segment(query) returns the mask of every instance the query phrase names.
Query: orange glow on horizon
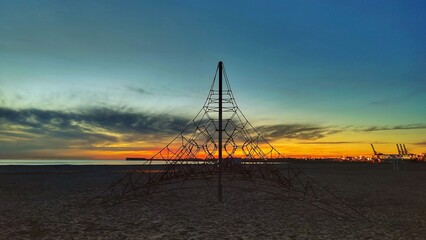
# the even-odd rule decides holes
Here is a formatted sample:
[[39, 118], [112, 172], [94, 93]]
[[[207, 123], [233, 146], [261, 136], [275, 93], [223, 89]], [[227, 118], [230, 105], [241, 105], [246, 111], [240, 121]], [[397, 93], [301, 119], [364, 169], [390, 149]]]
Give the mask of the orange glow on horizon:
[[[389, 154], [394, 154], [398, 153], [395, 143], [401, 143], [405, 144], [409, 153], [421, 154], [426, 152], [426, 145], [417, 143], [425, 142], [423, 138], [426, 134], [426, 130], [422, 129], [418, 130], [393, 131], [371, 132], [348, 132], [338, 133], [315, 140], [285, 139], [275, 140], [270, 142], [284, 157], [299, 158], [337, 158], [351, 156], [355, 157], [360, 156], [370, 157], [374, 154], [369, 143], [373, 143], [377, 152]], [[42, 149], [33, 151], [30, 155], [22, 157], [25, 159], [100, 159], [110, 160], [125, 159], [128, 157], [149, 159], [157, 153], [168, 143], [167, 139], [154, 142], [144, 141], [129, 142], [121, 141], [113, 143], [108, 142], [95, 144], [88, 147], [80, 145], [79, 141], [73, 142], [65, 149]], [[242, 143], [236, 143], [239, 147], [234, 156], [244, 158], [241, 148]], [[196, 156], [201, 159], [205, 158], [204, 153], [200, 153]], [[177, 149], [180, 145], [171, 145], [171, 149]], [[126, 139], [119, 134], [115, 135], [120, 139]], [[270, 151], [266, 147], [265, 152]], [[224, 149], [224, 157], [227, 156]], [[215, 156], [217, 159], [217, 151]]]
[[[324, 141], [274, 141], [270, 143], [285, 157], [296, 158], [336, 158], [348, 156], [360, 156], [371, 157], [373, 154], [370, 143], [362, 142], [346, 143], [336, 144], [332, 142], [328, 143]], [[123, 144], [111, 145], [110, 148], [104, 147], [98, 150], [88, 150], [75, 148], [57, 151], [43, 150], [38, 150], [30, 159], [85, 159], [114, 160], [125, 159], [128, 157], [149, 159], [161, 150], [161, 148], [155, 147], [150, 148], [146, 147], [140, 150], [138, 148], [143, 144], [139, 143]], [[377, 151], [390, 154], [398, 152], [394, 143], [374, 144]], [[425, 146], [412, 144], [406, 144], [409, 153], [420, 154], [426, 152]], [[244, 158], [244, 155], [239, 148], [234, 156]], [[200, 154], [196, 156], [202, 160], [206, 155]], [[228, 155], [224, 152], [224, 158]], [[217, 152], [214, 157], [217, 158]], [[120, 148], [120, 150], [115, 149]]]

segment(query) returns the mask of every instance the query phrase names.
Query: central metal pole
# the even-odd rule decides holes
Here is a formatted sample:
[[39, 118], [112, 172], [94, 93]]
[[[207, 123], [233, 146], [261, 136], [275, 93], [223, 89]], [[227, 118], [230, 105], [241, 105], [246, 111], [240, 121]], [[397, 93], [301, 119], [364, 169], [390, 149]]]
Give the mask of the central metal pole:
[[218, 129], [218, 157], [219, 164], [218, 185], [218, 201], [222, 202], [222, 173], [223, 169], [222, 164], [223, 164], [222, 153], [222, 106], [222, 72], [223, 64], [221, 60], [218, 65], [219, 71], [219, 111], [218, 115], [219, 120]]

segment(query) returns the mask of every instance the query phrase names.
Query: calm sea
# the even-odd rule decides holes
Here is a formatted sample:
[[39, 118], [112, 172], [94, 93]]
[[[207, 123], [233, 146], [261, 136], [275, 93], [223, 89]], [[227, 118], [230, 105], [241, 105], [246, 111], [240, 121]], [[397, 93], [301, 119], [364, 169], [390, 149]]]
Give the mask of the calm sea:
[[[0, 159], [0, 165], [139, 165], [146, 164], [146, 161], [136, 161], [116, 160], [47, 160], [41, 159], [27, 160], [5, 159]], [[165, 162], [163, 161], [154, 161], [153, 164], [157, 165], [161, 164], [165, 164]]]
[[[147, 164], [158, 165], [162, 165], [167, 164], [166, 161], [160, 160], [154, 160], [150, 163], [149, 161], [145, 160], [133, 160], [129, 161], [123, 160], [48, 160], [42, 159], [24, 160], [18, 159], [20, 160], [14, 159], [0, 159], [0, 166], [13, 165], [140, 165]], [[285, 162], [271, 162], [268, 164], [288, 164]], [[252, 163], [246, 162], [242, 164], [254, 164]]]

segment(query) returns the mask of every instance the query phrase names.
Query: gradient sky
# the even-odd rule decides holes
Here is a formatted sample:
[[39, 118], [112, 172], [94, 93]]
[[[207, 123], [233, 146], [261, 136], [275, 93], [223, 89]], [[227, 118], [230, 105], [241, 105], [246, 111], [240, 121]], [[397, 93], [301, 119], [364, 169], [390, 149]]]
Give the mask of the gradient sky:
[[419, 153], [426, 151], [426, 1], [244, 1], [22, 1], [0, 1], [0, 158], [123, 158], [127, 156], [150, 156], [183, 128], [201, 107], [207, 94], [219, 60], [224, 61], [230, 82], [240, 107], [250, 121], [263, 132], [285, 156], [313, 155], [317, 156], [366, 155], [371, 154], [369, 143], [377, 143], [376, 149], [385, 152], [396, 152], [395, 143], [405, 143], [410, 152]]

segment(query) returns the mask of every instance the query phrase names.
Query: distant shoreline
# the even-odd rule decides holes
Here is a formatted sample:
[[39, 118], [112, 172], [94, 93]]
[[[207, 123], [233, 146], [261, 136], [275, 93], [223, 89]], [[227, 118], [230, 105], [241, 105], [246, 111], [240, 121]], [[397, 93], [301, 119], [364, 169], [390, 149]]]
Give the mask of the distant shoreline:
[[[145, 165], [149, 166], [164, 165], [168, 164], [168, 162], [161, 160], [105, 160], [31, 160], [27, 159], [22, 160], [10, 159], [0, 159], [0, 167], [7, 166], [140, 166]], [[285, 164], [290, 163], [294, 164], [313, 163], [339, 163], [346, 164], [350, 163], [361, 164], [378, 164], [364, 161], [353, 161], [333, 159], [299, 159], [289, 158], [287, 159], [281, 159], [277, 161], [268, 161], [269, 163], [274, 164]], [[413, 161], [405, 160], [403, 164], [409, 164], [414, 163], [419, 164], [423, 163], [421, 161], [417, 162]], [[249, 162], [251, 161], [243, 161], [243, 164]], [[195, 160], [193, 164], [197, 164]], [[388, 164], [386, 163], [379, 163], [382, 164]]]

